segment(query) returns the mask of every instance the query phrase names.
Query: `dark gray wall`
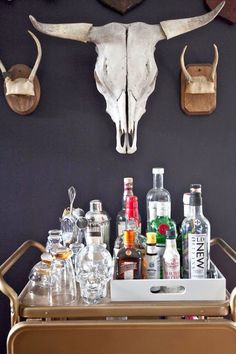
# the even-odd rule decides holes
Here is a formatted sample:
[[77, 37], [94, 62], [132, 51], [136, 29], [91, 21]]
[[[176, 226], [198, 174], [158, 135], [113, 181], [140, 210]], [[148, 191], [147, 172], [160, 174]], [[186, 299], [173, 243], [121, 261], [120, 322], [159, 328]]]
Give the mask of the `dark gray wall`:
[[[236, 170], [235, 148], [236, 144], [236, 45], [236, 28], [218, 17], [212, 24], [191, 33], [158, 44], [156, 54], [159, 73], [156, 89], [148, 101], [147, 112], [140, 121], [138, 133], [138, 152], [131, 156], [118, 154], [115, 150], [115, 126], [105, 111], [105, 101], [96, 89], [93, 74], [96, 56], [93, 44], [87, 44], [54, 38], [37, 33], [42, 43], [43, 57], [38, 74], [43, 90], [40, 105], [33, 115], [26, 117], [16, 115], [8, 109], [2, 89], [0, 93], [0, 196], [1, 211], [0, 264], [22, 243], [29, 238], [45, 242], [48, 229], [58, 227], [58, 219], [64, 207], [68, 205], [67, 188], [73, 184], [78, 190], [77, 204], [87, 210], [90, 199], [101, 198], [113, 221], [113, 238], [115, 215], [121, 206], [122, 178], [129, 175], [134, 176], [136, 193], [139, 197], [141, 214], [145, 220], [145, 194], [152, 184], [151, 167], [156, 166], [165, 166], [165, 186], [172, 193], [172, 217], [178, 221], [182, 216], [182, 193], [187, 191], [190, 183], [202, 183], [204, 196], [204, 210], [212, 225], [212, 235], [222, 237], [236, 248], [235, 228]], [[15, 0], [11, 3], [1, 0], [0, 5], [0, 57], [7, 67], [17, 63], [33, 64], [35, 57], [34, 43], [26, 31], [32, 27], [27, 17], [30, 13], [43, 22], [86, 22], [101, 25], [114, 21], [125, 22], [141, 21], [154, 24], [166, 19], [189, 17], [202, 14], [207, 11], [203, 1], [175, 0], [148, 0], [124, 17], [103, 6], [96, 0], [71, 0], [45, 1]], [[217, 43], [220, 55], [218, 71], [218, 101], [216, 111], [210, 116], [189, 118], [181, 110], [179, 104], [179, 55], [186, 42], [189, 46], [186, 62], [213, 62], [213, 43]], [[33, 263], [38, 259], [36, 254], [29, 254], [9, 276], [9, 280], [17, 290], [22, 287]], [[4, 354], [5, 338], [8, 329], [8, 302], [2, 294], [0, 300], [0, 329], [1, 345], [0, 352]], [[228, 286], [230, 290], [235, 284], [235, 271], [221, 254], [217, 253], [215, 257], [229, 279]]]

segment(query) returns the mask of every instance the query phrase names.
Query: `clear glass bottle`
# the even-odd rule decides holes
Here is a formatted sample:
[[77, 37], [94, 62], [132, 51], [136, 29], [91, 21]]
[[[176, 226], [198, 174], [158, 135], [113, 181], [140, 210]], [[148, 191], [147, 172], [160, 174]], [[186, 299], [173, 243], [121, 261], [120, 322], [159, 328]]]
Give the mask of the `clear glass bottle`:
[[116, 223], [116, 238], [123, 236], [123, 233], [125, 229], [126, 225], [125, 211], [126, 205], [126, 200], [127, 196], [133, 196], [133, 178], [131, 177], [127, 177], [125, 178], [124, 179], [124, 188], [122, 204], [122, 210], [117, 214]]
[[164, 168], [153, 168], [152, 172], [153, 176], [153, 188], [148, 192], [146, 197], [147, 205], [146, 204], [147, 212], [147, 231], [151, 231], [151, 222], [156, 219], [157, 216], [160, 216], [164, 214], [170, 218], [171, 214], [171, 200], [170, 193], [164, 188], [163, 183]]
[[181, 226], [184, 219], [190, 216], [190, 193], [184, 193], [183, 196], [183, 216], [182, 221], [178, 223], [177, 229], [178, 233], [176, 241], [177, 243], [177, 249], [180, 255], [181, 269], [181, 275], [182, 273], [182, 235]]
[[145, 266], [145, 274], [144, 278], [147, 279], [160, 279], [160, 258], [156, 245], [156, 233], [154, 233], [150, 232], [146, 234], [146, 253], [144, 262]]
[[117, 265], [116, 270], [116, 279], [125, 280], [138, 279], [142, 279], [141, 267], [142, 261], [142, 257], [141, 252], [137, 249], [135, 249], [135, 230], [126, 230], [124, 233], [124, 247], [119, 250], [116, 261]]
[[46, 252], [52, 252], [50, 251], [54, 248], [57, 248], [62, 245], [62, 231], [57, 229], [53, 229], [48, 231], [48, 235], [46, 247]]
[[113, 265], [112, 258], [109, 252], [106, 248], [106, 245], [100, 243], [101, 237], [96, 239], [96, 243], [90, 243], [76, 255], [76, 280], [80, 283], [80, 288], [81, 296], [84, 301], [89, 304], [96, 304], [101, 302], [103, 298], [107, 296], [108, 284], [112, 278], [113, 272]]
[[182, 233], [182, 243], [183, 265], [183, 275], [185, 278], [198, 279], [207, 278], [208, 271], [210, 267], [210, 259], [209, 255], [210, 251], [210, 224], [203, 214], [202, 201], [201, 193], [197, 192], [192, 192], [190, 198], [190, 216], [185, 219], [184, 220], [181, 227]]
[[85, 216], [89, 223], [88, 228], [90, 224], [96, 223], [100, 224], [101, 228], [101, 243], [105, 243], [107, 245], [107, 249], [110, 250], [110, 218], [108, 214], [104, 209], [103, 211], [102, 202], [99, 200], [94, 200], [90, 201], [90, 209], [86, 214]]

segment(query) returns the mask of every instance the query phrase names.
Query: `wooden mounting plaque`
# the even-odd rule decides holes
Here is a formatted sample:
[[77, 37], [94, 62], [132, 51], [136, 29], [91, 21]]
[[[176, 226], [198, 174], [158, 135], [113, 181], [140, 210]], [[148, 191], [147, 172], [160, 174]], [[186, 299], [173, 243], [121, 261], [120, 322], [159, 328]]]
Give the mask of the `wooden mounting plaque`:
[[[182, 71], [181, 74], [181, 107], [184, 112], [188, 115], [208, 115], [212, 113], [216, 108], [216, 93], [198, 94], [192, 94], [186, 93], [186, 80]], [[209, 77], [212, 71], [212, 64], [200, 64], [202, 65], [194, 64], [190, 64], [186, 66], [186, 67], [190, 75], [194, 77], [195, 76], [203, 75], [204, 76]], [[215, 87], [217, 90], [217, 74], [215, 77]]]
[[[236, 22], [236, 0], [226, 0], [226, 2], [223, 8], [219, 14], [221, 17], [227, 20], [232, 24], [235, 24]], [[208, 7], [212, 10], [223, 0], [205, 0]]]
[[129, 10], [141, 3], [144, 0], [100, 0], [100, 2], [123, 14], [124, 14]]
[[[35, 75], [34, 84], [35, 96], [17, 95], [11, 95], [5, 96], [8, 104], [12, 110], [16, 113], [20, 115], [28, 115], [35, 111], [39, 103], [40, 98], [41, 94], [40, 84], [38, 79]], [[17, 64], [13, 66], [7, 71], [11, 74], [10, 75], [12, 80], [14, 80], [21, 77], [22, 78], [28, 78], [30, 74], [32, 69], [26, 65], [22, 64]]]

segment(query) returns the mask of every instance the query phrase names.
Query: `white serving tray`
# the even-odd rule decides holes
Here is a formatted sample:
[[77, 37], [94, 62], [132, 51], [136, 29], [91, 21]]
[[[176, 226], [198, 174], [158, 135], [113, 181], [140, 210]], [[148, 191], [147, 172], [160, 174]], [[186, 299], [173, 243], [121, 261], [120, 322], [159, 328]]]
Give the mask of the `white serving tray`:
[[[212, 264], [217, 272], [218, 278], [200, 279], [172, 279], [168, 280], [164, 279], [150, 280], [111, 280], [111, 301], [117, 302], [132, 301], [206, 301], [224, 301], [226, 297], [226, 280], [213, 263]], [[152, 291], [156, 287], [161, 287], [159, 292]], [[174, 289], [175, 292], [170, 292], [167, 287]]]

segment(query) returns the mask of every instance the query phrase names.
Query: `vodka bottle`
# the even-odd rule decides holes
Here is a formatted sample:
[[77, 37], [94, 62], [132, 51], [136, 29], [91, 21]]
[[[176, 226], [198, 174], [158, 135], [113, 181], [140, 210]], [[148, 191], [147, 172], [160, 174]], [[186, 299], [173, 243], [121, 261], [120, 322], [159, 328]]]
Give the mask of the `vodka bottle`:
[[156, 219], [156, 217], [161, 215], [165, 215], [170, 218], [171, 214], [171, 199], [170, 194], [163, 186], [163, 182], [164, 168], [153, 168], [152, 172], [153, 176], [153, 188], [148, 192], [146, 197], [147, 205], [146, 204], [147, 210], [147, 231], [151, 231], [151, 230], [150, 226], [152, 221]]
[[209, 221], [205, 218], [203, 214], [201, 193], [197, 192], [192, 192], [190, 198], [190, 215], [183, 222], [181, 227], [182, 233], [183, 274], [185, 278], [198, 279], [207, 278], [207, 275], [210, 263], [209, 253], [210, 249], [210, 225]]
[[176, 241], [177, 243], [177, 249], [180, 255], [181, 263], [181, 269], [182, 267], [182, 235], [181, 226], [184, 219], [190, 216], [190, 193], [184, 193], [183, 196], [183, 217], [181, 222], [177, 224], [179, 225], [177, 226], [178, 234]]
[[122, 236], [125, 229], [126, 223], [125, 212], [126, 204], [126, 200], [127, 196], [133, 196], [133, 178], [129, 177], [125, 177], [127, 178], [124, 178], [124, 188], [122, 204], [122, 210], [117, 214], [116, 223], [116, 237], [120, 237]]

